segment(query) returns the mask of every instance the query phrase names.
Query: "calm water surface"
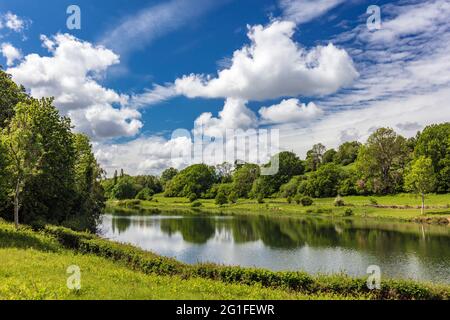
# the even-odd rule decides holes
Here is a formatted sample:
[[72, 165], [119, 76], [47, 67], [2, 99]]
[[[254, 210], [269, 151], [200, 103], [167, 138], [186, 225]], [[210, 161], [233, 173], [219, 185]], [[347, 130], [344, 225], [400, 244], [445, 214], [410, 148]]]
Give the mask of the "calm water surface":
[[104, 237], [121, 242], [130, 243], [145, 249], [189, 263], [204, 262], [215, 262], [229, 265], [254, 266], [277, 270], [302, 270], [312, 273], [329, 273], [344, 272], [351, 275], [365, 275], [368, 265], [380, 265], [382, 276], [408, 278], [450, 283], [450, 227], [444, 227], [407, 223], [385, 222], [369, 220], [333, 220], [322, 218], [278, 218], [263, 216], [178, 216], [174, 215], [124, 216], [108, 214], [102, 217], [100, 232]]

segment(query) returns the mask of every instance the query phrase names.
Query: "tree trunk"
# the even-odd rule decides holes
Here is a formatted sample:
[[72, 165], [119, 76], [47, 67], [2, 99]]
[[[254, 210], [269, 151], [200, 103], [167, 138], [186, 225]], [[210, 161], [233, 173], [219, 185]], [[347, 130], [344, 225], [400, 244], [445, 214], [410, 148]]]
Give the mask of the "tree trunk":
[[18, 178], [16, 185], [14, 199], [14, 220], [16, 229], [18, 229], [19, 225], [19, 199], [20, 185], [20, 181]]
[[423, 215], [425, 210], [425, 206], [424, 193], [422, 193], [421, 196], [422, 197], [422, 201], [421, 214]]

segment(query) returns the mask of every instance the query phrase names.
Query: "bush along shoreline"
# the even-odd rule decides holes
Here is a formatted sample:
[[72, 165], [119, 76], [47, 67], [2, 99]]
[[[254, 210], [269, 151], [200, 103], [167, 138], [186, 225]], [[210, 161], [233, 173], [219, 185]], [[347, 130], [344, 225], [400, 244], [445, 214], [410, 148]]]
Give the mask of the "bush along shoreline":
[[187, 279], [196, 277], [230, 283], [249, 285], [259, 285], [265, 287], [293, 291], [305, 294], [335, 294], [345, 297], [362, 297], [373, 299], [426, 300], [448, 300], [450, 296], [450, 286], [416, 282], [411, 280], [391, 279], [382, 279], [380, 289], [369, 290], [366, 277], [354, 278], [344, 275], [311, 275], [298, 271], [291, 271], [277, 272], [255, 268], [246, 268], [205, 263], [190, 265], [180, 262], [172, 258], [163, 257], [148, 251], [145, 251], [130, 245], [122, 244], [103, 239], [93, 234], [77, 232], [63, 227], [46, 226], [41, 232], [57, 239], [60, 244], [66, 248], [84, 254], [90, 254], [105, 258], [125, 265], [130, 269], [148, 274], [179, 276], [183, 279]]

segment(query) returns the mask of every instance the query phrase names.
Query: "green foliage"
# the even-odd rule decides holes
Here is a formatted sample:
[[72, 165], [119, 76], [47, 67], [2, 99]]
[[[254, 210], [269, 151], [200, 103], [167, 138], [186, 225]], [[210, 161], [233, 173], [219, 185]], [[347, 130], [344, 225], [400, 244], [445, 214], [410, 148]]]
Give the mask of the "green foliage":
[[340, 183], [346, 175], [345, 171], [343, 171], [341, 167], [333, 163], [321, 165], [317, 171], [311, 173], [307, 179], [302, 181], [299, 185], [298, 191], [300, 194], [307, 195], [313, 197], [332, 197], [337, 195]]
[[253, 164], [244, 164], [236, 168], [232, 176], [232, 186], [233, 190], [237, 193], [238, 197], [243, 198], [248, 198], [254, 182], [260, 175], [260, 169], [257, 165]]
[[0, 140], [0, 213], [6, 206], [7, 208], [8, 196], [8, 186], [10, 182], [7, 180], [11, 177], [9, 177], [7, 169], [8, 163], [7, 153], [7, 149], [4, 145], [2, 140]]
[[311, 206], [313, 203], [313, 199], [311, 197], [307, 196], [302, 196], [304, 197], [301, 197], [299, 202], [303, 205], [301, 206]]
[[280, 187], [280, 196], [283, 197], [294, 197], [297, 193], [299, 183], [303, 180], [303, 176], [294, 176], [291, 180]]
[[253, 194], [262, 193], [264, 197], [270, 196], [275, 193], [279, 191], [281, 186], [289, 181], [293, 176], [300, 175], [304, 172], [303, 162], [299, 159], [297, 155], [292, 152], [285, 151], [278, 154], [266, 165], [264, 167], [268, 168], [272, 166], [276, 167], [276, 159], [278, 159], [278, 169], [275, 174], [267, 175], [261, 175], [255, 182], [253, 186], [252, 192]]
[[312, 149], [307, 152], [305, 163], [306, 163], [306, 167], [307, 171], [316, 171], [319, 167], [322, 164], [324, 155], [326, 151], [326, 147], [323, 144], [319, 143], [313, 146]]
[[249, 197], [253, 198], [257, 198], [259, 196], [263, 198], [272, 194], [273, 189], [267, 179], [265, 179], [261, 176], [255, 180], [252, 187], [250, 194], [249, 192]]
[[264, 198], [263, 194], [259, 193], [258, 195], [257, 193], [256, 200], [257, 198], [257, 203], [261, 204], [264, 203]]
[[105, 206], [105, 201], [104, 190], [100, 183], [101, 176], [103, 172], [92, 151], [92, 147], [87, 136], [80, 134], [74, 134], [75, 161], [75, 195], [74, 207], [75, 215], [69, 219], [74, 229], [83, 230], [94, 230]]
[[356, 141], [351, 141], [353, 142], [346, 142], [339, 146], [339, 148], [336, 154], [334, 159], [337, 164], [340, 164], [345, 166], [352, 163], [356, 161], [360, 147], [361, 147], [361, 143], [360, 143]]
[[234, 204], [237, 203], [238, 199], [238, 196], [236, 191], [232, 190], [229, 194], [228, 196], [228, 200], [229, 202]]
[[425, 205], [425, 194], [432, 192], [436, 186], [436, 178], [431, 159], [423, 156], [420, 156], [412, 163], [405, 176], [405, 189], [407, 190], [421, 195], [422, 201], [422, 214], [424, 213]]
[[344, 213], [344, 216], [349, 217], [347, 216], [352, 216], [353, 214], [353, 210], [349, 208], [347, 208]]
[[[197, 165], [186, 168], [168, 183], [165, 189], [165, 195], [170, 197], [187, 196], [194, 192], [199, 198], [215, 199], [219, 190], [223, 190], [228, 199], [232, 191], [236, 193], [238, 198], [256, 198], [261, 194], [262, 198], [278, 196], [295, 200], [297, 194], [320, 198], [325, 197], [334, 197], [338, 194], [345, 196], [379, 194], [394, 194], [404, 190], [404, 172], [411, 160], [413, 147], [416, 154], [426, 152], [433, 153], [434, 160], [433, 165], [437, 178], [437, 192], [443, 191], [442, 186], [450, 180], [450, 158], [446, 145], [450, 143], [450, 136], [447, 131], [448, 126], [444, 124], [425, 128], [427, 133], [407, 140], [388, 128], [380, 128], [371, 135], [365, 145], [355, 141], [343, 143], [336, 152], [334, 149], [327, 150], [321, 143], [315, 145], [308, 153], [304, 162], [291, 152], [281, 152], [278, 156], [278, 172], [272, 175], [261, 175], [261, 168], [255, 164], [235, 162], [230, 185], [231, 164], [224, 163], [213, 168], [205, 165]], [[169, 179], [177, 170], [169, 168], [162, 176], [161, 181]], [[105, 181], [103, 185], [108, 195], [114, 184]], [[277, 164], [275, 156], [270, 162], [262, 167], [264, 170]], [[436, 154], [436, 141], [444, 141], [444, 147]], [[436, 162], [441, 166], [436, 174]], [[425, 147], [430, 139], [434, 141]], [[305, 173], [304, 165], [309, 172]], [[203, 166], [201, 171], [197, 166]]]
[[165, 195], [169, 197], [178, 197], [187, 196], [194, 192], [199, 198], [203, 194], [207, 192], [216, 181], [216, 177], [214, 168], [203, 164], [194, 164], [184, 169], [177, 174], [171, 181], [167, 183], [165, 190]]
[[162, 186], [165, 186], [170, 181], [178, 174], [178, 170], [174, 168], [170, 167], [172, 168], [165, 169], [162, 173], [160, 179]]
[[151, 201], [153, 197], [152, 197], [154, 193], [152, 192], [154, 191], [147, 187], [144, 188], [138, 192], [135, 198], [141, 200]]
[[322, 163], [324, 164], [328, 163], [335, 162], [336, 154], [337, 156], [337, 151], [333, 149], [329, 149], [323, 154]]
[[[14, 206], [14, 216], [20, 216], [20, 222], [37, 225], [47, 222], [67, 224], [82, 229], [94, 230], [97, 219], [104, 206], [103, 191], [98, 182], [101, 170], [95, 160], [87, 137], [73, 134], [70, 119], [60, 116], [58, 111], [52, 104], [52, 99], [43, 98], [39, 100], [29, 97], [25, 92], [24, 88], [16, 85], [10, 80], [10, 76], [0, 70], [0, 135], [2, 154], [0, 161], [0, 198], [0, 214], [8, 219], [12, 219]], [[5, 187], [8, 195], [5, 200]]]
[[145, 175], [131, 176], [127, 175], [121, 170], [120, 178], [117, 175], [117, 170], [116, 170], [112, 179], [105, 179], [100, 182], [105, 191], [105, 195], [111, 199], [130, 199], [136, 197], [141, 191], [144, 193], [139, 196], [144, 198], [140, 200], [149, 200], [154, 194], [162, 192], [163, 189], [161, 181], [157, 177], [149, 175]]
[[194, 208], [199, 207], [203, 206], [201, 205], [203, 204], [199, 201], [195, 201], [193, 202], [192, 202], [190, 206]]
[[436, 180], [432, 162], [431, 158], [427, 158], [423, 156], [420, 156], [414, 161], [405, 176], [405, 189], [412, 192], [419, 194], [425, 194], [434, 191]]
[[345, 203], [342, 197], [338, 195], [335, 199], [334, 202], [334, 206], [340, 207], [345, 206]]
[[224, 191], [220, 189], [216, 196], [215, 201], [216, 204], [220, 206], [226, 204], [228, 201], [227, 196], [226, 196]]
[[17, 228], [19, 221], [19, 209], [24, 203], [23, 199], [26, 188], [32, 183], [32, 179], [42, 173], [41, 168], [44, 155], [44, 138], [37, 126], [37, 122], [42, 110], [38, 100], [33, 100], [28, 104], [19, 102], [14, 109], [14, 117], [8, 122], [8, 126], [2, 130], [0, 138], [1, 144], [7, 148], [6, 152], [9, 159], [8, 164], [6, 169], [12, 183], [10, 187], [13, 191], [14, 205], [14, 219]]
[[450, 123], [435, 124], [428, 126], [419, 134], [415, 148], [415, 157], [416, 159], [423, 156], [431, 159], [434, 172], [437, 179], [436, 192], [443, 193], [450, 192]]
[[196, 201], [198, 198], [197, 194], [192, 192], [192, 194], [191, 192], [188, 196], [189, 201], [192, 202]]
[[112, 189], [110, 194], [111, 198], [120, 200], [127, 199], [134, 199], [136, 196], [138, 192], [138, 188], [133, 182], [132, 178], [127, 176], [123, 176], [125, 177], [120, 178], [117, 183]]
[[357, 160], [357, 169], [361, 176], [365, 189], [376, 194], [386, 194], [398, 192], [402, 190], [403, 182], [403, 170], [408, 160], [408, 150], [405, 138], [397, 134], [391, 128], [380, 128], [373, 133], [368, 139], [367, 143], [360, 148]]
[[357, 186], [358, 180], [358, 174], [355, 169], [350, 169], [342, 172], [341, 181], [340, 179], [338, 190], [338, 194], [346, 196], [350, 195], [354, 195], [358, 194], [358, 190]]
[[11, 76], [2, 70], [0, 68], [0, 130], [6, 126], [8, 121], [12, 119], [14, 115], [15, 111], [15, 106], [20, 102], [26, 102], [29, 98], [26, 93], [24, 87], [18, 85], [11, 80]]

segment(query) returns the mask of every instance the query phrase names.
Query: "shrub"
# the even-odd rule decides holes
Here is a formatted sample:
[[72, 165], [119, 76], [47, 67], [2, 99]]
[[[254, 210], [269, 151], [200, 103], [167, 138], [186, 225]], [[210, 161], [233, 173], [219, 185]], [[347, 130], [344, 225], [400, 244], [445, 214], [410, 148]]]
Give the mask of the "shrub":
[[213, 184], [216, 178], [214, 167], [208, 166], [204, 164], [194, 164], [184, 169], [174, 176], [165, 186], [165, 196], [172, 197], [189, 197], [194, 192], [198, 197], [203, 194], [207, 193]]
[[353, 214], [353, 210], [349, 208], [345, 210], [344, 215], [345, 216], [352, 216]]
[[152, 201], [153, 191], [146, 187], [139, 191], [135, 198], [139, 200], [144, 200], [151, 201], [151, 199]]
[[264, 203], [264, 198], [263, 194], [259, 193], [256, 198], [257, 198], [257, 202], [260, 204]]
[[339, 195], [335, 198], [334, 202], [334, 206], [341, 207], [341, 206], [345, 206], [345, 203], [343, 199]]
[[371, 205], [378, 205], [378, 203], [376, 199], [372, 197], [370, 197], [369, 200]]
[[128, 177], [125, 177], [118, 180], [117, 184], [112, 188], [110, 196], [114, 199], [122, 200], [127, 199], [134, 199], [137, 193], [137, 186], [133, 183], [132, 179]]
[[54, 237], [64, 246], [72, 249], [76, 249], [80, 246], [80, 242], [85, 239], [92, 239], [96, 237], [89, 233], [76, 232], [70, 229], [63, 227], [49, 226], [45, 226], [44, 233], [48, 234]]
[[195, 201], [191, 203], [191, 207], [201, 207], [202, 205], [203, 204], [199, 201]]
[[311, 206], [313, 204], [313, 200], [312, 198], [308, 196], [305, 196], [300, 199], [300, 203], [304, 206]]
[[291, 204], [292, 202], [292, 198], [293, 197], [289, 196], [286, 198], [288, 203]]
[[219, 191], [217, 194], [216, 198], [215, 199], [215, 203], [218, 205], [223, 205], [227, 203], [228, 201], [226, 196], [224, 192], [223, 191]]
[[238, 196], [236, 192], [235, 191], [231, 191], [228, 197], [228, 201], [231, 203], [235, 204], [238, 200]]
[[296, 195], [294, 199], [296, 203], [296, 204], [300, 204], [301, 203], [301, 199], [302, 197], [300, 195]]
[[189, 201], [192, 202], [196, 201], [198, 198], [197, 194], [195, 193], [190, 193], [188, 197]]

